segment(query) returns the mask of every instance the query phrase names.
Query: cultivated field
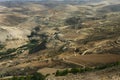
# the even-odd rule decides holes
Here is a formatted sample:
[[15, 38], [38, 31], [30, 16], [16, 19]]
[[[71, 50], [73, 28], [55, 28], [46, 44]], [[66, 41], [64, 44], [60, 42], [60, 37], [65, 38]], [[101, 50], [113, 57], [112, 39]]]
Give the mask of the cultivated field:
[[81, 55], [69, 57], [68, 59], [65, 59], [65, 62], [71, 63], [83, 66], [95, 66], [103, 64], [107, 64], [115, 62], [120, 61], [120, 55], [110, 54], [92, 54], [90, 55]]

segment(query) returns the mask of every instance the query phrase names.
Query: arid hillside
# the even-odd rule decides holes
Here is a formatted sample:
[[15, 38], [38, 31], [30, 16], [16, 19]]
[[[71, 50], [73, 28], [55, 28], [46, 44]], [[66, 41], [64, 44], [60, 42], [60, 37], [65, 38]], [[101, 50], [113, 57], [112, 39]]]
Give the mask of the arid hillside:
[[[74, 3], [65, 0], [65, 2], [53, 1], [6, 1], [0, 2], [0, 77], [13, 76], [17, 76], [30, 75], [36, 72], [40, 72], [49, 69], [54, 73], [46, 73], [54, 75], [57, 70], [61, 70], [75, 68], [80, 68], [93, 67], [115, 63], [120, 61], [120, 10], [119, 8], [120, 4], [119, 0], [112, 1], [114, 0], [98, 0], [80, 1], [73, 1]], [[111, 75], [117, 77], [119, 76], [115, 74], [115, 71], [110, 68], [102, 71], [97, 71], [83, 74], [73, 75], [72, 76], [83, 76], [79, 79], [73, 79], [76, 80], [98, 80], [102, 79], [96, 75], [105, 76], [101, 73], [105, 72], [107, 76]], [[69, 75], [60, 79], [56, 78], [56, 79], [61, 80], [71, 77]], [[108, 80], [116, 80], [112, 78], [104, 77]], [[88, 77], [81, 79], [85, 75], [89, 75]], [[94, 79], [90, 76], [97, 76]], [[115, 70], [119, 69], [119, 67], [116, 67]]]

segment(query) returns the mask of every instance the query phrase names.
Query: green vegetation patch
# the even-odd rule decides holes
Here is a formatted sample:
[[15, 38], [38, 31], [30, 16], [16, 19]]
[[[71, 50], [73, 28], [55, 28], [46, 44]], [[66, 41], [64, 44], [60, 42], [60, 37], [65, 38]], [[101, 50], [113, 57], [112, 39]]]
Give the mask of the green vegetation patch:
[[32, 75], [24, 76], [20, 76], [20, 77], [15, 76], [12, 78], [8, 80], [45, 80], [46, 76], [45, 76], [40, 73], [35, 73]]
[[116, 62], [114, 63], [106, 64], [94, 67], [94, 68], [89, 67], [81, 68], [73, 68], [69, 70], [68, 69], [61, 71], [57, 70], [55, 74], [55, 76], [64, 76], [68, 74], [69, 73], [70, 73], [74, 74], [87, 72], [92, 71], [101, 70], [112, 67], [116, 66], [120, 66], [120, 62]]
[[[18, 48], [24, 50], [29, 50], [29, 53], [34, 47], [38, 46], [39, 43], [38, 40], [30, 40], [27, 44], [20, 47]], [[20, 50], [19, 52], [21, 52]]]
[[2, 50], [5, 46], [6, 45], [0, 44], [0, 50]]
[[0, 57], [2, 55], [6, 55], [14, 52], [18, 49], [12, 48], [14, 49], [9, 49], [5, 51], [1, 52], [0, 53]]

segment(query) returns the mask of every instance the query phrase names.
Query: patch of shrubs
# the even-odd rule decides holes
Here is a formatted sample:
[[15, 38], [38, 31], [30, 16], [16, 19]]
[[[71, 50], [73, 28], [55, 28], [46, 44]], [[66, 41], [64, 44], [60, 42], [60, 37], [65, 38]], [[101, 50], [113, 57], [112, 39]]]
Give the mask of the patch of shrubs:
[[55, 76], [64, 76], [68, 74], [69, 72], [69, 70], [68, 69], [61, 71], [57, 70], [55, 74]]
[[73, 68], [68, 72], [75, 74], [80, 72], [80, 68]]
[[31, 40], [31, 41], [27, 43], [27, 44], [20, 47], [21, 48], [23, 48], [25, 50], [32, 48], [39, 43], [38, 42], [37, 40]]
[[41, 50], [47, 49], [46, 48], [46, 40], [43, 41], [39, 44], [36, 45], [31, 48], [29, 48], [29, 54], [35, 53], [40, 51]]
[[31, 40], [30, 40], [27, 44], [20, 47], [19, 48], [19, 49], [24, 50], [29, 50], [29, 51], [38, 45], [38, 40], [33, 40], [35, 39]]
[[75, 17], [71, 17], [65, 20], [65, 24], [72, 25], [78, 24], [80, 22], [78, 21], [82, 19], [78, 16], [73, 16]]
[[75, 74], [80, 73], [82, 73], [88, 71], [92, 71], [94, 69], [90, 68], [86, 67], [87, 68], [73, 68], [69, 70], [68, 69], [61, 71], [57, 70], [55, 74], [55, 76], [64, 76], [68, 74], [69, 73]]
[[92, 68], [91, 67], [79, 68], [73, 68], [69, 70], [68, 69], [61, 71], [57, 70], [55, 74], [55, 76], [64, 76], [68, 74], [69, 73], [75, 74], [80, 73], [89, 72], [90, 71], [101, 70], [112, 67], [117, 66], [119, 66], [120, 64], [120, 62], [116, 62], [114, 63], [106, 64]]
[[12, 53], [16, 51], [18, 49], [12, 48], [14, 49], [9, 49], [6, 51], [0, 52], [0, 55], [4, 55]]
[[15, 76], [12, 78], [8, 80], [45, 80], [46, 76], [45, 76], [40, 73], [35, 73], [32, 75], [25, 76], [17, 77]]
[[0, 50], [2, 50], [5, 46], [6, 45], [0, 44]]
[[16, 53], [20, 54], [18, 53], [22, 53], [22, 49], [24, 51], [25, 50], [29, 50], [29, 54], [35, 53], [41, 50], [42, 50], [46, 49], [46, 45], [47, 41], [45, 40], [40, 43], [39, 42], [38, 40], [33, 39], [31, 40], [27, 43], [27, 44], [22, 46], [18, 48], [18, 52]]
[[106, 64], [99, 66], [95, 67], [95, 70], [99, 70], [104, 69], [115, 66], [119, 66], [120, 64], [120, 62], [116, 62], [114, 63]]

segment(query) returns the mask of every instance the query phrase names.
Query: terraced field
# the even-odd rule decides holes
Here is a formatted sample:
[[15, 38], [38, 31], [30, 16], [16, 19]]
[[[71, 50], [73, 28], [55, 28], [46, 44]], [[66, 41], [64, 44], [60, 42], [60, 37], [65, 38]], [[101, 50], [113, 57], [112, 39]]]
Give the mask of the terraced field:
[[64, 61], [66, 62], [78, 65], [83, 66], [95, 66], [103, 64], [107, 64], [120, 61], [120, 55], [112, 54], [93, 54], [89, 55], [81, 55], [69, 57], [69, 58]]

